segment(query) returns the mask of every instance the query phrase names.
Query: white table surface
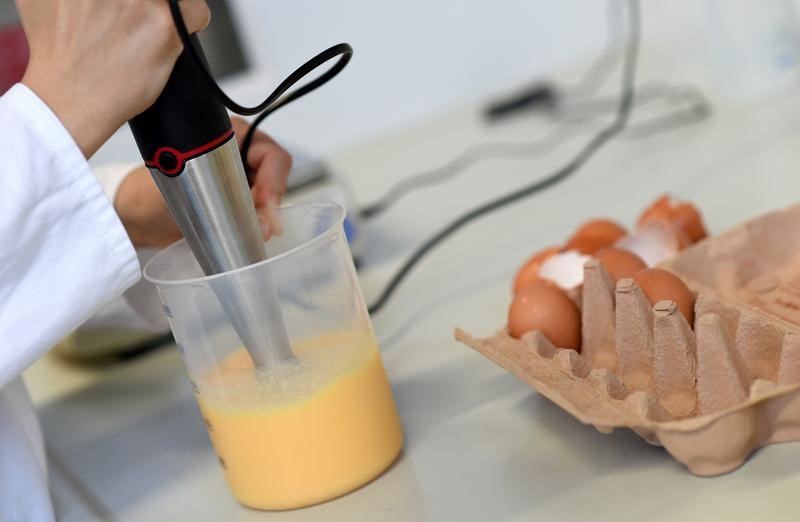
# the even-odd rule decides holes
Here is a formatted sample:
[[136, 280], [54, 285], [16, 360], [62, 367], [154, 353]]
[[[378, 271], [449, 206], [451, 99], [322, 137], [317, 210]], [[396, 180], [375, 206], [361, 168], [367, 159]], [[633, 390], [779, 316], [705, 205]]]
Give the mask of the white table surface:
[[[453, 340], [453, 328], [459, 325], [475, 335], [489, 335], [504, 324], [511, 278], [517, 266], [535, 250], [563, 240], [582, 220], [605, 215], [631, 225], [644, 205], [666, 190], [698, 203], [712, 232], [720, 232], [744, 220], [800, 200], [800, 97], [745, 107], [722, 107], [705, 123], [644, 140], [613, 142], [572, 179], [542, 194], [484, 218], [447, 241], [419, 266], [373, 322], [406, 432], [406, 445], [401, 458], [381, 477], [352, 494], [315, 507], [284, 513], [258, 512], [239, 506], [228, 492], [177, 354], [170, 347], [126, 364], [100, 369], [78, 369], [49, 355], [25, 375], [39, 408], [49, 447], [56, 501], [63, 520], [112, 517], [127, 521], [184, 520], [388, 521], [395, 520], [797, 520], [797, 493], [800, 489], [800, 444], [774, 445], [755, 453], [740, 470], [717, 478], [696, 478], [661, 449], [624, 430], [605, 435], [583, 425], [488, 360]], [[553, 152], [537, 159], [484, 161], [449, 183], [414, 194], [369, 225], [362, 286], [369, 301], [415, 244], [461, 211], [536, 178], [563, 162], [585, 138], [577, 137]], [[549, 123], [527, 116], [487, 128], [472, 107], [465, 107], [336, 156], [331, 164], [354, 183], [360, 201], [371, 201], [397, 179], [447, 160], [467, 145], [487, 140], [531, 140], [548, 133]]]

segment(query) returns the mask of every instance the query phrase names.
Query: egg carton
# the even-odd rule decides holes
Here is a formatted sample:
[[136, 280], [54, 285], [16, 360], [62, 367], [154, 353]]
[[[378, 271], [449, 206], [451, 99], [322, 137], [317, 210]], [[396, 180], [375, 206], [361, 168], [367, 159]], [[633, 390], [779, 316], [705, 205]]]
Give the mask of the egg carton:
[[757, 218], [724, 234], [698, 243], [664, 265], [682, 278], [695, 295], [695, 321], [692, 329], [674, 303], [662, 300], [652, 307], [633, 279], [622, 279], [614, 286], [603, 266], [592, 260], [584, 266], [584, 286], [570, 295], [582, 309], [582, 352], [555, 347], [541, 332], [531, 332], [516, 340], [503, 330], [488, 339], [476, 339], [459, 329], [454, 336], [518, 377], [582, 422], [608, 434], [615, 428], [630, 428], [650, 443], [662, 446], [694, 474], [707, 476], [729, 472], [739, 467], [754, 450], [772, 443], [800, 440], [800, 256], [800, 205]]

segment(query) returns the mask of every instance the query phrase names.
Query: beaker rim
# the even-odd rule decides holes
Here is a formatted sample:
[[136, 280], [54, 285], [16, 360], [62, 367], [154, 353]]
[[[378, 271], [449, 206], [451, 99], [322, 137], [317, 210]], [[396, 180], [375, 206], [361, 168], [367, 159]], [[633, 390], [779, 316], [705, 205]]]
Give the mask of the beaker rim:
[[346, 210], [343, 205], [335, 202], [301, 202], [292, 204], [283, 204], [278, 207], [279, 212], [292, 209], [334, 208], [338, 210], [338, 215], [325, 229], [318, 232], [310, 239], [279, 254], [253, 264], [216, 274], [180, 279], [164, 279], [152, 277], [148, 272], [152, 265], [168, 254], [172, 250], [180, 247], [186, 243], [186, 239], [181, 239], [166, 247], [151, 258], [145, 265], [142, 271], [143, 277], [149, 282], [161, 287], [170, 286], [187, 285], [207, 282], [234, 274], [256, 269], [279, 261], [311, 246], [320, 241], [336, 227], [342, 226], [346, 216]]

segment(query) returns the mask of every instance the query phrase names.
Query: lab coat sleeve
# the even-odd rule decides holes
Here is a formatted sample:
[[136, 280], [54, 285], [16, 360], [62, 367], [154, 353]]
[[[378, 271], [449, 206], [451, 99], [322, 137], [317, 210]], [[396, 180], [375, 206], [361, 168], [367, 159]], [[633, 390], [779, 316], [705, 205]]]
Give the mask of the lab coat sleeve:
[[[83, 325], [81, 329], [106, 328], [118, 328], [132, 330], [159, 332], [165, 332], [169, 330], [169, 324], [163, 311], [158, 293], [154, 285], [143, 279], [124, 292], [121, 297], [110, 302], [102, 308]], [[142, 164], [140, 163], [121, 162], [102, 165], [94, 169], [94, 173], [104, 190], [109, 200], [113, 202], [120, 186], [127, 175]], [[136, 252], [142, 268], [160, 250], [152, 248], [137, 248]]]
[[24, 85], [17, 84], [0, 98], [0, 157], [3, 161], [0, 192], [0, 341], [0, 390], [47, 350], [89, 318], [108, 301], [119, 296], [140, 278], [139, 264], [134, 250], [118, 217], [73, 139], [45, 103]]

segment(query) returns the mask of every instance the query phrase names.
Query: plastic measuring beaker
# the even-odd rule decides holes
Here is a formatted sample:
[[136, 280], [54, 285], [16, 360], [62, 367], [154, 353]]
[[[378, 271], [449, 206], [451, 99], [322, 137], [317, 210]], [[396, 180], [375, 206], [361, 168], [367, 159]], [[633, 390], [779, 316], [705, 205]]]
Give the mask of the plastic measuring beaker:
[[[179, 241], [154, 257], [145, 267], [144, 276], [156, 285], [213, 444], [233, 495], [243, 504], [260, 509], [290, 509], [318, 503], [352, 491], [380, 474], [395, 460], [403, 445], [403, 433], [342, 228], [345, 212], [341, 206], [329, 203], [313, 203], [282, 207], [279, 212], [286, 232], [267, 241], [268, 260], [241, 269], [205, 277], [185, 241]], [[246, 287], [256, 288], [274, 284], [295, 358], [276, 358], [272, 366], [255, 368], [220, 301], [222, 294]]]

